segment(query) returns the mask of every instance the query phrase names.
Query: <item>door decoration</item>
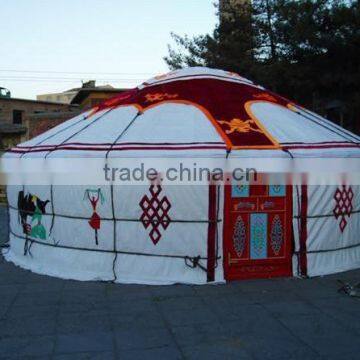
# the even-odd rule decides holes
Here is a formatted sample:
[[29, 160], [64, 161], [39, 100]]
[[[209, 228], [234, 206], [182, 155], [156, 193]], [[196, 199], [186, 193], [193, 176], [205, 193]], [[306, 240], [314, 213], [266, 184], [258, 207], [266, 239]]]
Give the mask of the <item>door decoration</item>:
[[[19, 221], [23, 228], [23, 233], [32, 237], [41, 239], [46, 240], [46, 230], [42, 223], [42, 217], [46, 212], [46, 206], [50, 201], [48, 200], [44, 201], [35, 195], [29, 193], [25, 195], [24, 191], [20, 191], [18, 195], [18, 201]], [[28, 217], [32, 217], [30, 223], [27, 223]]]
[[269, 196], [281, 196], [281, 197], [285, 196], [285, 186], [283, 185], [269, 185]]
[[168, 214], [171, 207], [171, 203], [165, 195], [161, 197], [162, 187], [159, 185], [151, 185], [149, 189], [151, 196], [145, 195], [142, 198], [139, 204], [143, 212], [140, 219], [145, 229], [150, 228], [149, 236], [154, 245], [158, 243], [162, 235], [160, 231], [161, 226], [165, 230], [167, 229], [171, 221], [171, 219]]
[[241, 216], [239, 215], [236, 220], [235, 227], [234, 225], [233, 242], [234, 248], [238, 256], [241, 257], [244, 251], [246, 243], [246, 229], [245, 224]]
[[274, 208], [276, 206], [274, 202], [272, 201], [264, 201], [261, 205], [261, 210], [265, 210]]
[[282, 226], [281, 221], [279, 215], [275, 215], [272, 222], [270, 238], [270, 242], [271, 248], [273, 252], [276, 256], [279, 255], [281, 249], [284, 241], [284, 235]]
[[346, 215], [349, 219], [350, 218], [353, 208], [352, 202], [354, 195], [351, 185], [347, 187], [343, 184], [342, 187], [337, 189], [334, 194], [335, 206], [333, 210], [334, 215], [336, 220], [340, 218], [339, 226], [342, 233], [347, 225]]
[[249, 278], [263, 278], [279, 276], [288, 276], [292, 274], [292, 246], [291, 242], [292, 220], [292, 192], [290, 186], [276, 185], [255, 185], [251, 184], [245, 186], [236, 184], [225, 185], [225, 210], [224, 233], [224, 263], [225, 279], [230, 280]]
[[267, 257], [267, 214], [259, 213], [254, 213], [256, 214], [251, 214], [250, 219], [250, 257], [253, 259], [261, 259]]
[[249, 195], [249, 186], [247, 185], [235, 185], [233, 186], [232, 187], [232, 197], [237, 198], [244, 197], [248, 197]]
[[251, 202], [241, 202], [241, 201], [234, 205], [234, 209], [237, 210], [254, 210], [256, 206], [257, 205]]
[[90, 202], [93, 212], [92, 216], [88, 222], [91, 228], [93, 228], [95, 232], [95, 242], [97, 246], [98, 244], [98, 230], [100, 229], [101, 225], [101, 219], [97, 212], [97, 207], [99, 200], [102, 205], [105, 201], [105, 199], [102, 193], [100, 188], [96, 189], [86, 189], [84, 195], [84, 200], [88, 200]]

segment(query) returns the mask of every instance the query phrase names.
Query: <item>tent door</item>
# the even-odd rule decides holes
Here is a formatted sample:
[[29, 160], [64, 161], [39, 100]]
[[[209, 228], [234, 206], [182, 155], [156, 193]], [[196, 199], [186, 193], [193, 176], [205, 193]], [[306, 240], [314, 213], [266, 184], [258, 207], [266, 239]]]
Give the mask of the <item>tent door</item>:
[[291, 256], [292, 248], [291, 230], [292, 226], [292, 191], [291, 186], [261, 185], [225, 185], [224, 260], [225, 280], [232, 280], [250, 278], [266, 278], [280, 276], [291, 276], [292, 272]]

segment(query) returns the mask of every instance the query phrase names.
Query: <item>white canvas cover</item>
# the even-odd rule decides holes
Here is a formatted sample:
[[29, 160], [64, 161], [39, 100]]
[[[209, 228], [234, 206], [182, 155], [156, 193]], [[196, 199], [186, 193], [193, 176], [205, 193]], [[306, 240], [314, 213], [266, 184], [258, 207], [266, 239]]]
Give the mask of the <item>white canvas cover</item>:
[[[310, 185], [307, 190], [308, 194], [307, 223], [307, 239], [306, 244], [307, 276], [325, 275], [349, 270], [360, 267], [360, 248], [359, 244], [360, 224], [360, 187], [355, 185]], [[293, 220], [295, 244], [295, 251], [299, 253], [300, 247], [300, 214], [298, 197], [301, 197], [301, 187], [296, 187], [294, 193], [294, 220]], [[294, 255], [294, 266], [293, 270], [295, 275], [300, 275], [298, 256]]]
[[[70, 120], [25, 143], [21, 144], [5, 155], [6, 159], [40, 159], [45, 168], [51, 159], [61, 159], [64, 163], [76, 158], [123, 159], [163, 158], [220, 158], [225, 162], [238, 159], [266, 159], [266, 164], [273, 159], [291, 159], [291, 169], [296, 170], [295, 160], [305, 158], [360, 158], [360, 138], [333, 124], [325, 119], [265, 90], [240, 76], [219, 70], [193, 68], [177, 71], [148, 81], [130, 93]], [[141, 220], [144, 211], [140, 204], [145, 195], [151, 198], [151, 185], [122, 186], [100, 185], [59, 185], [55, 182], [40, 186], [26, 183], [8, 185], [8, 197], [10, 209], [10, 249], [5, 252], [5, 259], [38, 273], [81, 280], [113, 280], [120, 283], [168, 284], [177, 282], [200, 284], [207, 282], [206, 267], [208, 252], [209, 220], [209, 186], [184, 185], [174, 186], [162, 186], [159, 199], [167, 198], [171, 205], [170, 223], [159, 227], [161, 238], [155, 245], [149, 234], [153, 225], [146, 227]], [[307, 257], [308, 275], [313, 276], [336, 272], [358, 267], [360, 262], [359, 229], [360, 187], [353, 185], [352, 209], [350, 216], [346, 216], [347, 226], [341, 230], [333, 212], [335, 207], [334, 194], [343, 185], [308, 186]], [[19, 215], [19, 194], [22, 190], [28, 204], [49, 200], [41, 217], [41, 227], [36, 228], [37, 236], [45, 231], [45, 239], [24, 234], [24, 228]], [[224, 192], [222, 186], [218, 186], [216, 243], [218, 259], [215, 270], [214, 282], [224, 282], [222, 258]], [[293, 195], [295, 252], [299, 251], [299, 195], [294, 185]], [[94, 212], [91, 201], [92, 196], [98, 197], [95, 212], [100, 216], [100, 227], [97, 232], [89, 224]], [[239, 91], [239, 104], [234, 107], [234, 101], [226, 91], [228, 86]], [[226, 120], [227, 115], [243, 105], [249, 118], [244, 118], [244, 113]], [[199, 257], [201, 266], [190, 267], [193, 263], [185, 260]], [[298, 275], [298, 257], [294, 255], [293, 274]], [[182, 94], [188, 89], [190, 100]], [[39, 217], [35, 217], [34, 223], [28, 225], [35, 227]], [[208, 80], [211, 90], [202, 85]], [[200, 105], [197, 96], [205, 101]], [[96, 218], [92, 226], [98, 227]], [[213, 91], [218, 85], [221, 91]], [[32, 170], [41, 172], [41, 167]], [[312, 218], [315, 214], [323, 217]]]
[[[168, 284], [181, 282], [200, 284], [206, 282], [206, 272], [195, 270], [185, 264], [185, 257], [207, 257], [208, 203], [208, 186], [170, 186], [160, 192], [159, 200], [166, 196], [171, 207], [171, 222], [165, 232], [160, 226], [161, 237], [155, 247], [149, 235], [151, 228], [145, 229], [141, 221], [136, 221], [142, 216], [142, 208], [138, 205], [144, 196], [151, 198], [148, 186], [114, 186], [114, 206], [116, 223], [112, 220], [112, 208], [110, 186], [101, 188], [104, 201], [97, 210], [102, 219], [98, 235], [98, 245], [95, 245], [94, 231], [87, 222], [92, 213], [91, 207], [84, 195], [87, 187], [54, 186], [52, 198], [49, 186], [25, 186], [25, 193], [37, 194], [42, 199], [53, 199], [55, 217], [45, 214], [42, 219], [43, 226], [51, 231], [46, 239], [38, 239], [41, 243], [56, 244], [57, 247], [44, 245], [37, 243], [29, 244], [28, 254], [24, 257], [24, 236], [17, 212], [17, 194], [23, 187], [10, 186], [8, 190], [9, 195], [11, 243], [10, 251], [6, 255], [7, 259], [36, 272], [70, 279], [85, 280], [115, 280], [122, 283]], [[222, 265], [216, 268], [216, 281], [223, 281]], [[114, 224], [116, 224], [115, 235], [116, 240], [114, 245]], [[220, 242], [218, 252], [223, 250]], [[122, 253], [113, 253], [114, 249]], [[194, 203], [198, 206], [188, 206]], [[207, 260], [201, 260], [205, 265]]]

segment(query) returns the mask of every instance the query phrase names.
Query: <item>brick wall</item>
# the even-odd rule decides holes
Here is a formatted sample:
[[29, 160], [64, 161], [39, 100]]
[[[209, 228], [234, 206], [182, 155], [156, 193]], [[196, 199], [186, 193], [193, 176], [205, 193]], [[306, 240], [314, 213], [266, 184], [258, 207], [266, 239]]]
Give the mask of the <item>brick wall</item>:
[[30, 139], [41, 134], [42, 133], [49, 130], [65, 121], [70, 119], [80, 114], [79, 110], [75, 111], [70, 111], [53, 113], [53, 112], [37, 114], [32, 114], [28, 119], [28, 130]]
[[[10, 134], [2, 135], [1, 141], [2, 149], [0, 147], [0, 157], [4, 150], [14, 146], [23, 141], [27, 138], [32, 138], [75, 116], [81, 112], [76, 108], [72, 107], [69, 111], [56, 112], [52, 111], [43, 113], [33, 114], [27, 114], [26, 119], [26, 123], [28, 130], [26, 136], [26, 138], [20, 134]], [[6, 203], [6, 197], [5, 186], [0, 184], [0, 203]], [[3, 107], [8, 113], [11, 109], [11, 117], [12, 113], [11, 107]], [[3, 115], [7, 112], [3, 111], [1, 115]], [[3, 117], [4, 121], [7, 121], [5, 117]]]
[[[0, 122], [4, 123], [13, 123], [13, 110], [18, 110], [22, 112], [22, 125], [23, 125], [29, 128], [29, 118], [30, 116], [42, 113], [55, 113], [66, 112], [72, 110], [76, 111], [77, 107], [71, 105], [46, 102], [31, 100], [11, 98], [0, 98]], [[21, 141], [27, 140], [32, 137], [29, 131], [21, 137]]]

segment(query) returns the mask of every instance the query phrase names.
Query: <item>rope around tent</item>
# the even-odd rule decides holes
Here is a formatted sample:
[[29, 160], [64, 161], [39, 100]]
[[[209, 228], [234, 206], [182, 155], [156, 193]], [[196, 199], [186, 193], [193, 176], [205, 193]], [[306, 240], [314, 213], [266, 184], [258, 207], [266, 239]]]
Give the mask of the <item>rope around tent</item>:
[[[208, 270], [198, 262], [201, 260], [208, 260], [208, 257], [196, 256], [181, 255], [165, 254], [160, 254], [146, 253], [136, 252], [117, 250], [97, 249], [93, 248], [77, 247], [67, 245], [55, 244], [45, 242], [29, 237], [24, 236], [17, 234], [10, 228], [9, 233], [18, 238], [25, 240], [24, 249], [24, 255], [28, 255], [32, 256], [31, 252], [31, 248], [33, 244], [37, 244], [52, 247], [64, 249], [77, 250], [84, 251], [105, 253], [118, 254], [154, 257], [159, 257], [180, 259], [184, 259], [186, 265], [192, 268], [196, 268], [197, 266], [206, 272]], [[222, 257], [217, 256], [214, 260], [218, 260]], [[192, 265], [189, 265], [188, 261], [191, 261]]]
[[[138, 256], [161, 257], [167, 258], [182, 259], [184, 260], [186, 266], [193, 269], [198, 268], [207, 273], [207, 267], [201, 264], [200, 260], [215, 260], [215, 269], [218, 265], [218, 260], [222, 258], [218, 254], [218, 231], [216, 226], [216, 256], [213, 258], [203, 257], [199, 255], [195, 256], [167, 254], [157, 254], [125, 251], [117, 250], [116, 245], [114, 240], [114, 247], [112, 250], [100, 249], [62, 245], [58, 242], [50, 243], [39, 240], [28, 236], [24, 236], [17, 234], [11, 229], [10, 218], [8, 215], [9, 223], [9, 233], [18, 238], [25, 240], [24, 245], [24, 255], [28, 254], [32, 257], [31, 250], [33, 244], [37, 244], [45, 246], [74, 250], [115, 254], [113, 264], [114, 282], [117, 279], [115, 269], [115, 265], [118, 253], [119, 254]], [[55, 217], [59, 217], [83, 220], [89, 220], [88, 217], [73, 216], [69, 215], [57, 214], [53, 211], [50, 213], [43, 214], [45, 215], [52, 216], [52, 218], [50, 234], [53, 228]], [[179, 223], [206, 223], [210, 224], [213, 223], [217, 224], [222, 221], [217, 216], [217, 220], [172, 220], [172, 222]], [[130, 218], [116, 218], [115, 215], [111, 218], [103, 218], [102, 220], [114, 222], [114, 229], [116, 229], [116, 222], [126, 221], [135, 222], [140, 222], [140, 219]], [[8, 204], [7, 209], [9, 213], [9, 209], [18, 211], [18, 208]], [[10, 244], [5, 244], [3, 247], [9, 248]], [[157, 223], [157, 220], [150, 220], [151, 223]], [[30, 213], [32, 212], [24, 210], [24, 213]], [[116, 230], [113, 237], [116, 238]]]

